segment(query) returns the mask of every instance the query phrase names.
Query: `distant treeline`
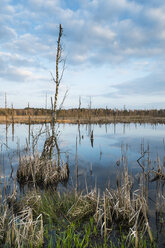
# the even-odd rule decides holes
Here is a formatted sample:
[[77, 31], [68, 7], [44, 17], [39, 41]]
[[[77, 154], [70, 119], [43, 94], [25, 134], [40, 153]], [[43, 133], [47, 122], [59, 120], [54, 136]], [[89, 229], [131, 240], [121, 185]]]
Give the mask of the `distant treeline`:
[[[142, 116], [161, 117], [165, 117], [165, 109], [155, 110], [157, 109], [143, 110], [130, 110], [124, 109], [126, 110], [110, 109], [104, 109], [102, 108], [94, 109], [78, 108], [75, 108], [71, 109], [66, 109], [58, 110], [57, 113], [57, 117], [62, 117], [67, 118], [71, 117], [80, 118], [99, 117], [112, 116]], [[35, 116], [43, 116], [47, 115], [51, 117], [52, 111], [48, 109], [36, 108], [15, 109], [7, 108], [0, 108], [0, 116], [12, 115], [17, 116], [30, 116], [28, 115]]]
[[36, 116], [43, 116], [41, 115], [45, 116], [46, 114], [51, 115], [52, 110], [48, 110], [40, 108], [31, 108], [19, 109], [5, 108], [7, 109], [3, 108], [0, 108], [0, 116], [8, 115], [23, 116], [29, 115]]

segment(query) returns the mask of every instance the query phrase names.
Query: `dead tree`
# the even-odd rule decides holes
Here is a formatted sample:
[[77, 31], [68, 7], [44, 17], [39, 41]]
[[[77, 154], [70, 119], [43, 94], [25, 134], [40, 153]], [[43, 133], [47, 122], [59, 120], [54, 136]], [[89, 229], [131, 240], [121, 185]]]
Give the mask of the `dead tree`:
[[57, 48], [56, 61], [56, 78], [54, 77], [52, 73], [51, 72], [53, 82], [56, 84], [56, 89], [54, 99], [53, 111], [52, 116], [52, 122], [53, 130], [54, 132], [54, 127], [57, 120], [57, 104], [59, 88], [60, 83], [62, 79], [65, 65], [65, 61], [64, 64], [60, 78], [59, 76], [59, 63], [61, 62], [61, 58], [62, 50], [61, 41], [63, 30], [61, 24], [59, 26], [59, 32], [57, 44]]
[[[42, 156], [47, 154], [48, 157], [52, 158], [53, 154], [53, 147], [56, 146], [56, 148], [58, 156], [58, 165], [60, 165], [60, 151], [57, 140], [57, 136], [55, 132], [55, 125], [57, 121], [57, 105], [59, 89], [59, 86], [61, 82], [63, 75], [65, 67], [65, 60], [63, 60], [63, 66], [62, 71], [60, 76], [59, 69], [59, 65], [62, 61], [61, 57], [62, 55], [62, 51], [61, 40], [63, 32], [62, 26], [60, 23], [59, 27], [59, 31], [57, 43], [56, 63], [56, 76], [54, 77], [53, 73], [51, 73], [52, 79], [56, 86], [54, 98], [54, 102], [53, 104], [53, 99], [51, 99], [52, 111], [52, 136], [51, 136], [46, 140], [44, 145], [44, 149], [42, 153]], [[62, 105], [64, 101], [67, 93], [65, 93], [64, 100], [63, 98]]]

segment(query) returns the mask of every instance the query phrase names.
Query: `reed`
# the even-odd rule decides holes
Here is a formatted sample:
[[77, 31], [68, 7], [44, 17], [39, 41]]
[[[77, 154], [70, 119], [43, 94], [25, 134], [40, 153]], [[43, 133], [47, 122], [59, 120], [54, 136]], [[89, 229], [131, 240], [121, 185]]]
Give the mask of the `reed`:
[[110, 231], [114, 224], [115, 225], [122, 226], [126, 229], [132, 229], [130, 228], [138, 229], [138, 230], [145, 226], [146, 223], [145, 218], [147, 218], [146, 214], [147, 210], [147, 206], [145, 198], [140, 195], [137, 191], [132, 192], [131, 189], [131, 185], [129, 181], [128, 182], [128, 177], [123, 177], [125, 178], [125, 180], [124, 184], [120, 186], [120, 189], [116, 190], [112, 190], [106, 189], [104, 199], [101, 203], [100, 201], [100, 206], [99, 213], [96, 214], [99, 215], [98, 222], [101, 225], [103, 218], [104, 220], [103, 225], [110, 229]]
[[[140, 190], [133, 192], [129, 175], [122, 178], [125, 180], [120, 186], [120, 181], [117, 190], [108, 189], [102, 194], [95, 189], [87, 193], [73, 191], [60, 193], [56, 190], [50, 189], [42, 191], [37, 191], [34, 187], [34, 190], [27, 193], [16, 201], [12, 201], [9, 208], [6, 201], [4, 202], [3, 209], [0, 216], [0, 242], [7, 247], [43, 247], [43, 245], [46, 247], [143, 247], [144, 237], [142, 242], [142, 237], [147, 230], [152, 244], [153, 240], [152, 233], [148, 222], [146, 201], [142, 196]], [[112, 242], [111, 237], [111, 233], [117, 229], [120, 229], [122, 234], [117, 237], [117, 244]], [[15, 189], [12, 194], [15, 195]]]
[[67, 181], [69, 176], [69, 168], [67, 163], [63, 164], [60, 166], [57, 165], [57, 161], [55, 160], [51, 160], [41, 159], [37, 153], [34, 157], [30, 156], [20, 157], [19, 164], [19, 166], [17, 170], [17, 179], [20, 184], [23, 184], [32, 183], [39, 186], [43, 187], [56, 186], [59, 182], [63, 182], [63, 183]]
[[[16, 183], [13, 187], [13, 193], [7, 197], [7, 184], [5, 179], [4, 185], [4, 200], [1, 205], [0, 220], [0, 246], [9, 247], [47, 247], [138, 247], [148, 247], [147, 244], [154, 246], [154, 237], [149, 223], [148, 214], [148, 204], [146, 190], [149, 190], [143, 185], [149, 181], [145, 181], [146, 173], [144, 170], [140, 179], [139, 189], [133, 190], [133, 178], [128, 174], [127, 157], [122, 155], [122, 162], [121, 175], [117, 174], [117, 189], [106, 188], [101, 194], [96, 186], [93, 190], [89, 191], [88, 186], [86, 192], [79, 192], [75, 189], [71, 192], [65, 192], [59, 193], [54, 186], [59, 182], [64, 182], [69, 175], [65, 166], [67, 165], [58, 166], [56, 160], [46, 160], [42, 158], [36, 153], [32, 156], [28, 156], [20, 157], [19, 166], [17, 173], [17, 180], [22, 184], [31, 182], [34, 186], [33, 190], [21, 197], [17, 198]], [[160, 204], [160, 198], [157, 199], [157, 212], [162, 212], [165, 205], [165, 199], [162, 195]], [[115, 243], [111, 240], [112, 234], [117, 231], [122, 230]], [[158, 170], [164, 171], [158, 158]], [[44, 191], [37, 189], [37, 185], [43, 185]], [[159, 186], [158, 191], [158, 196], [161, 196], [161, 189]], [[147, 176], [152, 171], [147, 168], [148, 171]], [[5, 178], [5, 172], [3, 172], [4, 178]], [[149, 156], [147, 160], [149, 164]], [[164, 179], [159, 177], [160, 180]]]
[[33, 217], [32, 210], [31, 208], [27, 208], [18, 213], [16, 216], [13, 214], [11, 219], [8, 224], [9, 229], [8, 230], [7, 234], [6, 243], [12, 247], [24, 247], [22, 246], [29, 247], [35, 247], [39, 246], [43, 244], [43, 222], [42, 215], [39, 215], [35, 220]]
[[31, 247], [36, 247], [42, 244], [43, 244], [43, 222], [42, 215], [40, 215], [35, 219], [33, 218], [32, 209], [30, 208], [24, 209], [20, 212], [16, 214], [17, 215], [11, 213], [13, 212], [8, 209], [10, 208], [4, 208], [3, 213], [1, 213], [0, 220], [0, 243], [1, 247]]

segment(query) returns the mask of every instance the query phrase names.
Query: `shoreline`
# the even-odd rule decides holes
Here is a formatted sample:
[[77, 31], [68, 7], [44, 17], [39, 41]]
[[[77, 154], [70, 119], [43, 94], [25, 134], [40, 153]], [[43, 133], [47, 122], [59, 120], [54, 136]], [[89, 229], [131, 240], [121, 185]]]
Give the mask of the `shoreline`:
[[[122, 123], [138, 123], [143, 124], [147, 123], [154, 124], [165, 124], [165, 117], [161, 117], [143, 116], [99, 116], [101, 117], [95, 116], [90, 116], [92, 117], [85, 118], [79, 117], [81, 118], [71, 117], [57, 117], [57, 123], [70, 124], [101, 124]], [[7, 116], [0, 116], [0, 124], [38, 124], [51, 123], [51, 116], [41, 115], [43, 116], [33, 116], [35, 115], [23, 116], [24, 115], [14, 116], [9, 115]]]

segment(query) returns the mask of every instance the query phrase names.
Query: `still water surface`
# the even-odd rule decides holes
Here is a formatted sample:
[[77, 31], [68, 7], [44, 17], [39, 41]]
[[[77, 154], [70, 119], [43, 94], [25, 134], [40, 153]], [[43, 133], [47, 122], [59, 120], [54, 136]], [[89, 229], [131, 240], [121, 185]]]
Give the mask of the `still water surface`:
[[[77, 143], [77, 152], [79, 171], [79, 176], [84, 177], [91, 176], [91, 168], [92, 170], [92, 178], [96, 180], [98, 187], [104, 188], [110, 177], [116, 170], [120, 168], [122, 155], [127, 156], [129, 172], [134, 175], [141, 172], [142, 168], [138, 165], [137, 160], [145, 150], [147, 152], [142, 160], [144, 162], [148, 157], [148, 149], [152, 167], [157, 164], [157, 158], [159, 155], [160, 163], [164, 164], [165, 154], [165, 125], [135, 124], [125, 124], [93, 125], [79, 125], [81, 126], [65, 124], [60, 124], [58, 127], [58, 144], [64, 161], [66, 161], [66, 154], [69, 159], [70, 170], [72, 171], [75, 165], [76, 149], [76, 141]], [[33, 137], [40, 132], [41, 132], [38, 142], [38, 151], [42, 152], [45, 140], [48, 136], [48, 131], [49, 127], [38, 125], [17, 125], [13, 126], [0, 125], [1, 163], [2, 164], [3, 156], [5, 161], [5, 168], [6, 176], [10, 176], [11, 168], [10, 164], [11, 160], [15, 173], [18, 165], [18, 160], [17, 151], [19, 148], [22, 152], [29, 142], [32, 147]], [[94, 138], [92, 143], [90, 137], [92, 130]], [[70, 177], [74, 177], [72, 173]]]

